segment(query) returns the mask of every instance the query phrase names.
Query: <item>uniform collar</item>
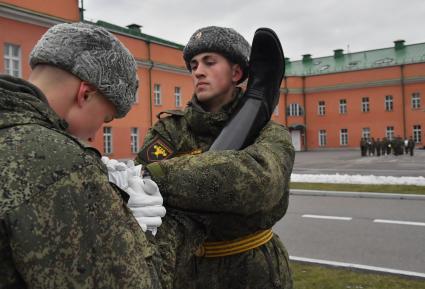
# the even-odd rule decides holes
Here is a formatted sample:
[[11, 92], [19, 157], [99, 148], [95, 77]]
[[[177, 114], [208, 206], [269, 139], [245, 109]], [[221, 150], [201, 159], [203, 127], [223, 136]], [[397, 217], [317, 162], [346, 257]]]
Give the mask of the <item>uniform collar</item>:
[[185, 117], [188, 122], [189, 126], [194, 133], [200, 135], [210, 135], [216, 137], [220, 132], [229, 119], [230, 117], [239, 106], [242, 102], [243, 91], [240, 87], [236, 87], [234, 94], [233, 100], [225, 105], [217, 112], [209, 112], [205, 111], [199, 103], [195, 94], [192, 99], [188, 104], [188, 106], [185, 112]]
[[2, 97], [0, 101], [0, 109], [3, 115], [8, 117], [3, 118], [4, 121], [8, 120], [14, 124], [37, 123], [49, 126], [62, 130], [66, 130], [68, 126], [67, 122], [58, 116], [49, 105], [45, 96], [39, 88], [25, 80], [7, 75], [0, 75], [0, 86]]

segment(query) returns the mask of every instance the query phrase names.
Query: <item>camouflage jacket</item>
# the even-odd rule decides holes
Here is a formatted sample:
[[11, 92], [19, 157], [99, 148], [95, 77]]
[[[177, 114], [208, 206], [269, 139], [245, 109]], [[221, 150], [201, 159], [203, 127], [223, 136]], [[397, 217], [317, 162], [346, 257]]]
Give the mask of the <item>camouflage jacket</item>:
[[294, 160], [294, 151], [288, 130], [283, 126], [271, 121], [267, 124], [253, 144], [240, 151], [229, 150], [225, 151], [207, 151], [229, 119], [239, 102], [242, 92], [238, 90], [238, 95], [233, 102], [227, 105], [218, 113], [205, 112], [197, 102], [195, 96], [184, 111], [167, 111], [170, 115], [159, 120], [147, 133], [144, 144], [136, 159], [137, 162], [144, 164], [151, 163], [145, 166], [159, 186], [167, 206], [196, 213], [208, 220], [208, 240], [226, 240], [236, 238], [263, 229], [271, 228], [285, 214], [288, 204], [289, 182]]
[[151, 261], [154, 251], [125, 204], [119, 190], [108, 182], [107, 172], [98, 155], [93, 149], [84, 148], [82, 144], [65, 132], [67, 126], [66, 122], [58, 117], [48, 105], [44, 96], [36, 87], [23, 80], [7, 76], [0, 76], [0, 288], [159, 288], [156, 272]]

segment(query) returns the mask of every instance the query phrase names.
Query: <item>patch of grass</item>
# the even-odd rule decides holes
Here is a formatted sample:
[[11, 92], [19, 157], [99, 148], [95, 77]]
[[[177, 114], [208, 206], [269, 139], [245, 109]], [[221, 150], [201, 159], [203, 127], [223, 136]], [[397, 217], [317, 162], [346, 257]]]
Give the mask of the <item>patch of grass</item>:
[[291, 266], [294, 284], [293, 288], [296, 289], [421, 289], [425, 288], [425, 279], [407, 277], [403, 276], [362, 271], [343, 268], [330, 267], [321, 265], [303, 263], [291, 261]]
[[318, 190], [342, 191], [365, 192], [376, 192], [389, 193], [412, 194], [418, 194], [425, 195], [425, 186], [405, 185], [376, 185], [354, 184], [344, 184], [322, 183], [314, 183], [294, 182], [290, 182], [290, 188], [293, 189]]

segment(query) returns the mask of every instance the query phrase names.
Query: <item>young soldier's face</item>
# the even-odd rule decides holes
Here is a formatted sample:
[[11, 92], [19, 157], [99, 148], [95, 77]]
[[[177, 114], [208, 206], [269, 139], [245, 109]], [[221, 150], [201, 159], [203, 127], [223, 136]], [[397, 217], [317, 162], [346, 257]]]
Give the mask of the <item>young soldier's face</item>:
[[190, 64], [192, 72], [192, 78], [195, 89], [195, 93], [199, 102], [203, 104], [205, 108], [210, 111], [216, 111], [224, 104], [228, 102], [232, 99], [234, 88], [242, 76], [242, 70], [238, 64], [232, 64], [224, 57], [219, 54], [206, 52], [199, 54], [192, 58]]

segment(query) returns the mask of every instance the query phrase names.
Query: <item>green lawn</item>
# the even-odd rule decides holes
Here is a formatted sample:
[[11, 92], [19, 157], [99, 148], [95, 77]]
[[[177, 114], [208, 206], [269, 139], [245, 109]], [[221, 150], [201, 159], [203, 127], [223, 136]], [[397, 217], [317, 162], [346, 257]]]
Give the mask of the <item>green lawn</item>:
[[309, 183], [291, 182], [290, 187], [292, 189], [328, 190], [335, 191], [341, 191], [364, 192], [376, 192], [389, 193], [412, 194], [420, 194], [425, 195], [425, 186], [405, 185], [374, 185], [352, 184], [343, 184], [321, 183]]
[[294, 289], [425, 289], [425, 279], [408, 277], [389, 274], [381, 274], [356, 270], [331, 267], [320, 265], [315, 265], [291, 261], [291, 268], [293, 273]]

